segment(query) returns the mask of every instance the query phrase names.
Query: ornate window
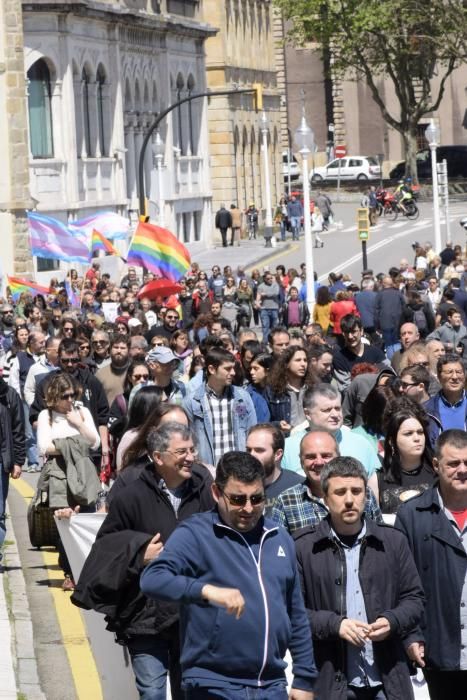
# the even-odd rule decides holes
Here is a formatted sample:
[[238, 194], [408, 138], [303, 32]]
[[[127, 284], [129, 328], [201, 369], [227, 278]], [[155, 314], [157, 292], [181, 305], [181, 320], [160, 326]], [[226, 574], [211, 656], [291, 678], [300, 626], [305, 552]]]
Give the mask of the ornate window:
[[85, 153], [87, 157], [92, 157], [93, 153], [92, 151], [91, 130], [90, 101], [89, 87], [90, 79], [89, 75], [85, 68], [82, 69], [82, 111], [83, 119], [84, 139]]
[[100, 155], [104, 157], [108, 155], [107, 149], [105, 127], [105, 120], [104, 116], [105, 112], [105, 96], [104, 96], [106, 76], [102, 66], [99, 66], [97, 73], [97, 106], [98, 128], [99, 145]]
[[50, 72], [45, 60], [40, 59], [30, 68], [27, 74], [29, 83], [28, 90], [28, 101], [29, 121], [30, 143], [31, 152], [33, 158], [52, 158], [54, 155], [53, 130], [51, 100], [51, 87]]

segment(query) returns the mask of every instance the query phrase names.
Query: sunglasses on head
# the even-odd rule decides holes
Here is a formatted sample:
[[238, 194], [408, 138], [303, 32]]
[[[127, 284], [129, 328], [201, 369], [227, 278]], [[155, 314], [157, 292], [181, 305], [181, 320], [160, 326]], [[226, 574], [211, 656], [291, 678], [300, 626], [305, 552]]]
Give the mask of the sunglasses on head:
[[247, 503], [249, 501], [253, 507], [264, 503], [265, 499], [265, 494], [254, 494], [250, 496], [243, 494], [228, 494], [224, 491], [221, 491], [222, 495], [228, 500], [230, 504], [236, 507], [244, 507]]

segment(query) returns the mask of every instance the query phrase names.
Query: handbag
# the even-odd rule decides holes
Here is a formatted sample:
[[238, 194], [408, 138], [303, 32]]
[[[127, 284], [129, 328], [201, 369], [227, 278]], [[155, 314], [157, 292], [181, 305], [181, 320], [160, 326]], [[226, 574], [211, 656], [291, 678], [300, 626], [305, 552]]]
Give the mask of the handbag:
[[27, 518], [30, 542], [32, 546], [40, 549], [42, 547], [56, 547], [59, 541], [59, 536], [57, 527], [54, 519], [53, 512], [47, 504], [30, 502], [27, 513]]

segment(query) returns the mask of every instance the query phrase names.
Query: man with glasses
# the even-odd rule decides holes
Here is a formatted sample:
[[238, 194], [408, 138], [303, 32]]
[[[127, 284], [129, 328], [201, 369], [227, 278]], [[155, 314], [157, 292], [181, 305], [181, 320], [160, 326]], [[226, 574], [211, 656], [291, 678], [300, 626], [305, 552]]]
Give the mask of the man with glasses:
[[169, 341], [171, 340], [172, 336], [175, 332], [177, 330], [180, 319], [179, 312], [175, 309], [168, 308], [164, 316], [162, 325], [153, 326], [145, 337], [150, 345], [153, 337], [157, 335], [164, 337]]
[[[265, 496], [263, 466], [254, 456], [241, 452], [227, 452], [219, 462], [212, 494], [217, 506], [214, 511], [196, 516], [179, 526], [165, 544], [163, 552], [147, 567], [141, 578], [141, 590], [151, 598], [181, 603], [181, 656], [182, 678], [187, 700], [226, 700], [254, 697], [259, 700], [312, 700], [316, 673], [310, 629], [301, 594], [293, 543], [289, 535], [263, 516]], [[288, 648], [291, 652], [293, 664], [292, 688], [288, 694], [283, 659]]]
[[425, 404], [430, 398], [429, 389], [431, 378], [430, 373], [426, 367], [421, 365], [413, 365], [404, 369], [400, 374], [400, 381], [399, 385], [401, 393], [420, 404]]
[[[90, 412], [101, 439], [101, 446], [93, 456], [95, 462], [99, 467], [102, 458], [106, 464], [109, 458], [108, 435], [107, 425], [109, 414], [109, 405], [103, 388], [101, 384], [85, 365], [80, 364], [78, 343], [73, 340], [63, 339], [60, 343], [58, 351], [58, 370], [72, 375], [83, 388], [81, 400], [83, 404]], [[54, 373], [46, 375], [37, 386], [33, 403], [31, 405], [29, 418], [31, 425], [35, 427], [40, 411], [47, 408], [45, 398], [48, 385]]]
[[147, 440], [147, 451], [151, 458], [137, 480], [121, 489], [111, 501], [108, 514], [97, 536], [96, 542], [82, 572], [73, 597], [74, 602], [86, 608], [109, 606], [108, 590], [116, 603], [107, 618], [108, 628], [116, 633], [117, 640], [128, 648], [140, 697], [155, 700], [166, 700], [166, 676], [170, 673], [172, 700], [182, 700], [183, 694], [180, 688], [179, 609], [176, 605], [148, 600], [140, 593], [139, 577], [146, 565], [159, 556], [172, 532], [189, 516], [211, 509], [214, 503], [211, 493], [212, 478], [202, 465], [196, 464], [196, 453], [190, 428], [178, 423], [170, 422], [150, 431]]
[[465, 697], [467, 685], [467, 434], [463, 428], [443, 431], [436, 444], [433, 467], [440, 479], [436, 485], [401, 506], [397, 514], [395, 526], [406, 535], [426, 594], [426, 607], [412, 660], [422, 667], [427, 682], [431, 700], [442, 700]]
[[441, 387], [440, 391], [429, 399], [424, 405], [429, 418], [429, 430], [430, 438], [433, 448], [438, 437], [442, 431], [450, 429], [467, 430], [467, 396], [465, 390], [465, 369], [461, 359], [456, 353], [449, 353], [439, 359], [437, 365], [437, 376]]

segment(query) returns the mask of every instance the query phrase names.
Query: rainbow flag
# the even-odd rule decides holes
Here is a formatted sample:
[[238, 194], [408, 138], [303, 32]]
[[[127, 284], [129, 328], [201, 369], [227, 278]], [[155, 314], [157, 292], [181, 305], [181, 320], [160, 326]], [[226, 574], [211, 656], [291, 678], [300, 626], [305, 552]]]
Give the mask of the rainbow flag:
[[102, 251], [109, 255], [120, 255], [116, 249], [100, 232], [95, 229], [93, 229], [91, 241], [91, 255], [97, 252]]
[[69, 227], [73, 234], [85, 234], [90, 241], [94, 229], [98, 230], [108, 240], [122, 239], [126, 240], [128, 236], [130, 227], [128, 218], [121, 216], [114, 212], [108, 211], [104, 212], [100, 212], [70, 223]]
[[157, 275], [173, 282], [178, 282], [184, 275], [189, 268], [191, 263], [189, 252], [172, 233], [165, 229], [148, 223], [139, 223], [129, 249], [127, 259], [128, 264], [143, 267]]
[[54, 290], [51, 291], [49, 287], [45, 287], [28, 280], [7, 276], [7, 285], [10, 289], [11, 295], [14, 301], [17, 301], [22, 293], [28, 293], [34, 297], [39, 294], [43, 295], [56, 294]]
[[70, 305], [75, 308], [80, 308], [81, 304], [80, 295], [74, 291], [68, 278], [65, 282], [65, 288]]
[[89, 250], [80, 238], [73, 235], [67, 225], [56, 219], [44, 215], [37, 212], [28, 212], [29, 235], [32, 255], [37, 257], [74, 262], [88, 263], [90, 258]]

